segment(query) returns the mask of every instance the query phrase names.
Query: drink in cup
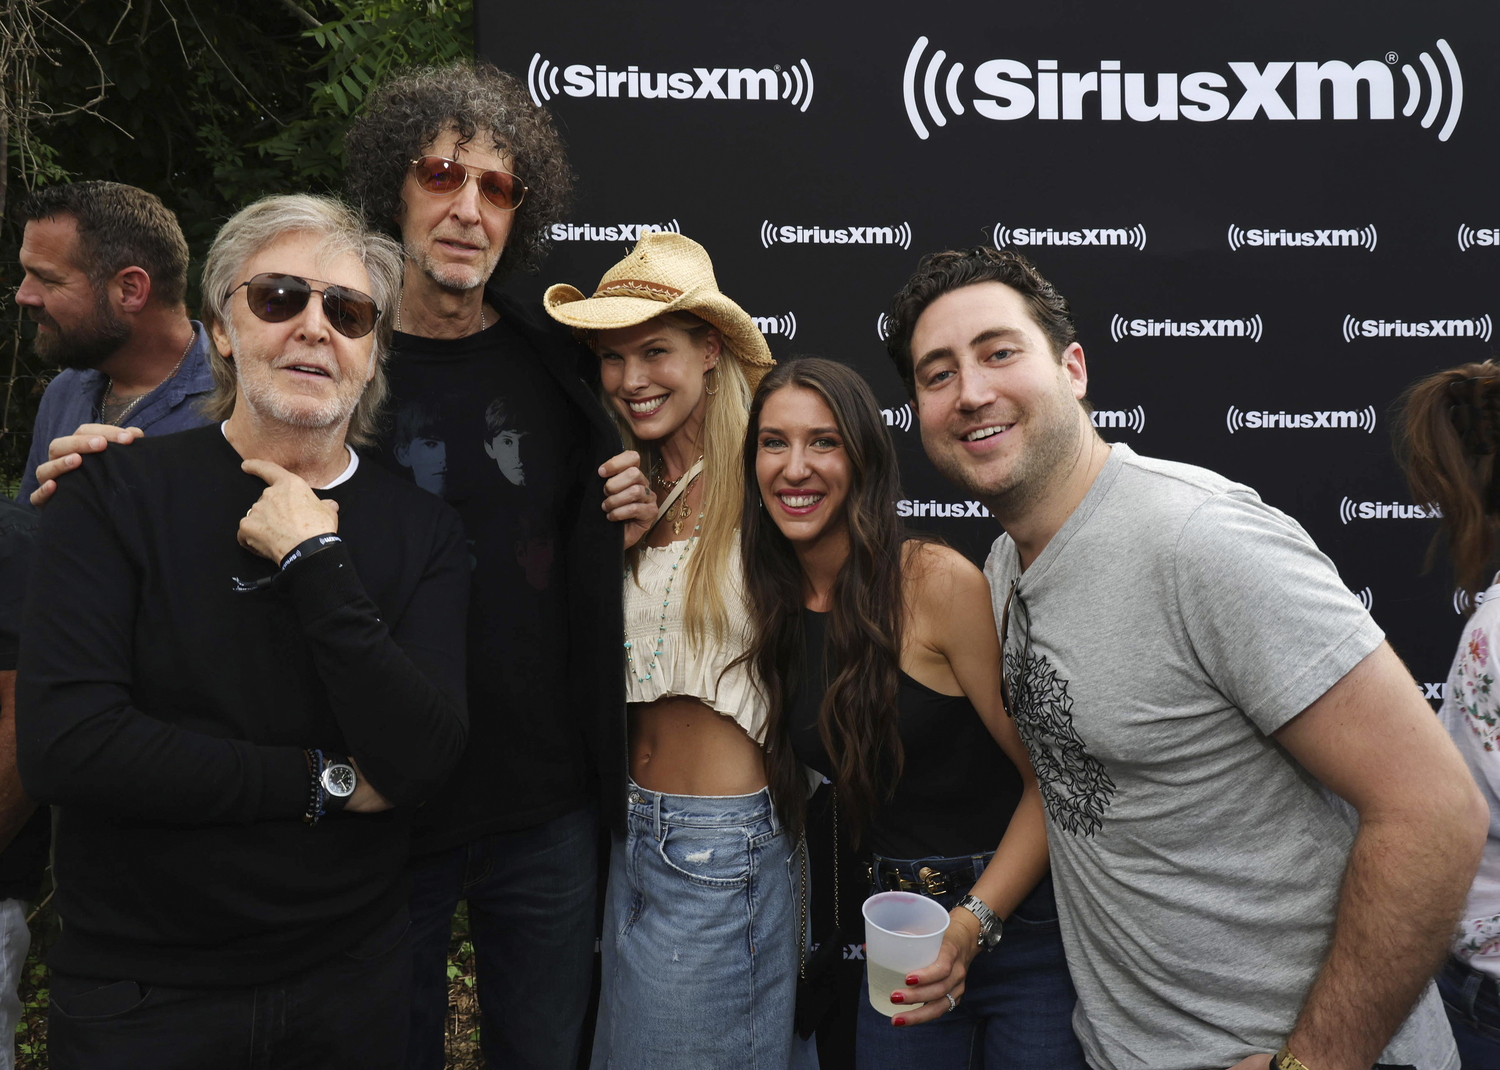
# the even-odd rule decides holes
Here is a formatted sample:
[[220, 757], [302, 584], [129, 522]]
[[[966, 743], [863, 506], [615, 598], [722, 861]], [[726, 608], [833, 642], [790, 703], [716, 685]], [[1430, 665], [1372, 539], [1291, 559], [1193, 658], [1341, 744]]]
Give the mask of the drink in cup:
[[867, 898], [862, 909], [866, 924], [866, 954], [870, 1001], [873, 1008], [888, 1018], [922, 1004], [892, 1004], [889, 997], [894, 990], [907, 987], [906, 978], [909, 973], [932, 964], [936, 959], [950, 919], [948, 912], [932, 899], [907, 892], [883, 892]]

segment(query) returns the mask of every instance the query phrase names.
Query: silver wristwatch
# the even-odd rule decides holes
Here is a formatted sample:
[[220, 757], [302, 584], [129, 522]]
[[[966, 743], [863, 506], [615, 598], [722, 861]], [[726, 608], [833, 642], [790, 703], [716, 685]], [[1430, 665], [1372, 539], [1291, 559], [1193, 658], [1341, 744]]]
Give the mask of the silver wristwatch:
[[321, 787], [332, 799], [336, 800], [336, 805], [339, 809], [354, 792], [358, 782], [357, 772], [350, 763], [340, 760], [330, 760], [321, 773]]
[[984, 902], [971, 894], [963, 896], [957, 905], [970, 911], [980, 923], [980, 931], [978, 943], [981, 950], [991, 950], [1000, 943], [1003, 933], [1003, 923]]

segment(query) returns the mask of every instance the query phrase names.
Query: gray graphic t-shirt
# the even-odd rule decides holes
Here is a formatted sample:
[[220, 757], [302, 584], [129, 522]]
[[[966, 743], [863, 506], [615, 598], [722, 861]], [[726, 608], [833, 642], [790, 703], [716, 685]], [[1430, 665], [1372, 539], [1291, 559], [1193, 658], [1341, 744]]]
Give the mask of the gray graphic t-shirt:
[[[1017, 725], [1042, 785], [1065, 948], [1080, 1000], [1073, 1021], [1090, 1064], [1100, 1070], [1222, 1068], [1284, 1044], [1328, 947], [1342, 877], [1357, 821], [1351, 808], [1324, 789], [1269, 738], [1377, 647], [1384, 636], [1301, 526], [1247, 488], [1204, 469], [1141, 457], [1117, 443], [1088, 495], [1014, 587], [1004, 655]], [[1456, 1070], [1459, 1062], [1435, 988], [1430, 987], [1381, 1060], [1431, 1070]], [[1002, 535], [986, 562], [997, 626], [1019, 570], [1014, 542]]]

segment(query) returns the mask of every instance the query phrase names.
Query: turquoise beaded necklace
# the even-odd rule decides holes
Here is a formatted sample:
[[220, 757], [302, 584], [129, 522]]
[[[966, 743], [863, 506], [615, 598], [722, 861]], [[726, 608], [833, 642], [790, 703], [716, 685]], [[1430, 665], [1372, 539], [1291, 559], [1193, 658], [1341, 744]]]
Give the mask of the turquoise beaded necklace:
[[[627, 668], [641, 684], [651, 680], [652, 674], [657, 668], [664, 641], [665, 623], [671, 593], [677, 579], [677, 574], [687, 555], [698, 540], [704, 514], [700, 509], [692, 536], [685, 541], [685, 545], [676, 562], [672, 565], [664, 595], [655, 644], [646, 672], [643, 676], [637, 672], [631, 660], [632, 642], [628, 637], [623, 643]], [[681, 496], [685, 498], [693, 480], [697, 477], [701, 458], [683, 487]], [[668, 508], [677, 495], [672, 495], [665, 504]], [[629, 579], [631, 572], [627, 568], [622, 579]], [[664, 509], [659, 512], [658, 519], [665, 513]]]

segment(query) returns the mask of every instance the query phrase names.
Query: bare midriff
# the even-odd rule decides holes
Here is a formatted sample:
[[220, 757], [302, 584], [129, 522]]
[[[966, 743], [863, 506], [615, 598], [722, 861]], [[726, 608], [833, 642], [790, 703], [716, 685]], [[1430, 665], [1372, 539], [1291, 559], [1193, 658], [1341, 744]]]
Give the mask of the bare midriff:
[[754, 793], [767, 786], [762, 749], [735, 721], [696, 699], [684, 696], [669, 696], [653, 702], [630, 704], [630, 767], [633, 780], [643, 788], [667, 794], [682, 795], [742, 795]]

